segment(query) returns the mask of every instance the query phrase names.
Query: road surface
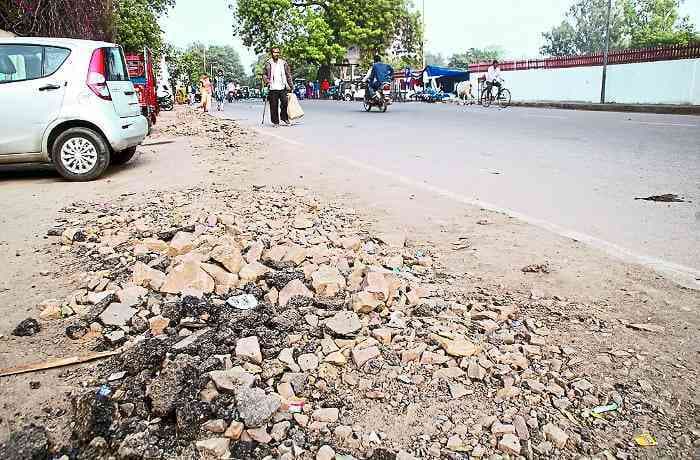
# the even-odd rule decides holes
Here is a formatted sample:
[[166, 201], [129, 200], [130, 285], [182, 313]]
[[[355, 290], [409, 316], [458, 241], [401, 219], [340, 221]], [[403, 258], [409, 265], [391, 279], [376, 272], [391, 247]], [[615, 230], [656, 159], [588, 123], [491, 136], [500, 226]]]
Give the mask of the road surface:
[[[388, 113], [364, 113], [360, 102], [302, 101], [306, 115], [300, 124], [287, 128], [260, 127], [262, 102], [252, 101], [226, 105], [223, 115], [305, 149], [317, 149], [339, 157], [339, 167], [365, 168], [370, 173], [388, 175], [434, 193], [505, 213], [555, 232], [580, 240], [627, 260], [636, 261], [692, 282], [700, 279], [700, 118], [691, 116], [572, 111], [532, 108], [489, 109], [451, 105], [411, 103], [391, 105]], [[682, 203], [661, 203], [634, 199], [668, 193], [677, 194], [687, 201]]]

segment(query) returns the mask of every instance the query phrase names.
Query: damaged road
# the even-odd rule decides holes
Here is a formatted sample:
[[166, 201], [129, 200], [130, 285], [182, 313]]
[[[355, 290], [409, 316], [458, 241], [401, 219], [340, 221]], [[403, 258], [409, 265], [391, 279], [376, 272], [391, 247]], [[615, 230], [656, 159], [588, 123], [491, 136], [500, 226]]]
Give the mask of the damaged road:
[[[118, 355], [54, 375], [64, 386], [56, 407], [25, 425], [20, 415], [3, 414], [3, 425], [12, 420], [12, 429], [0, 447], [0, 457], [68, 459], [207, 458], [269, 459], [554, 458], [691, 458], [698, 450], [697, 407], [692, 399], [663, 393], [663, 380], [644, 375], [645, 357], [612, 340], [594, 352], [576, 346], [569, 336], [584, 330], [609, 338], [618, 327], [597, 316], [598, 307], [557, 297], [519, 293], [485, 280], [474, 284], [471, 275], [447, 269], [438, 250], [399, 231], [380, 233], [356, 210], [296, 187], [216, 185], [147, 192], [106, 201], [77, 201], [63, 208], [47, 232], [48, 249], [72, 290], [63, 298], [48, 298], [20, 330], [49, 335], [85, 352], [119, 351]], [[549, 276], [549, 265], [532, 264], [527, 276]], [[675, 371], [691, 381], [695, 371], [681, 361]], [[653, 439], [657, 447], [643, 447], [638, 439]], [[203, 124], [214, 130], [224, 122], [204, 120]], [[654, 328], [636, 328], [633, 333], [654, 334]], [[32, 337], [15, 337], [12, 344], [20, 346]]]

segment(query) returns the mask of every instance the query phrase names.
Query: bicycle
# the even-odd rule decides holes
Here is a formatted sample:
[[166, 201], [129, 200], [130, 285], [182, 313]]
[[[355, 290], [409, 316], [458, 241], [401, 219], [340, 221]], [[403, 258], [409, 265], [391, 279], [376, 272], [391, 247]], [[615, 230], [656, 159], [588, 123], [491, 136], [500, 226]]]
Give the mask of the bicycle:
[[[511, 92], [506, 88], [502, 86], [499, 88], [497, 93], [494, 97], [493, 91], [489, 91], [489, 85], [484, 85], [481, 92], [480, 101], [481, 105], [486, 108], [490, 106], [492, 102], [496, 101], [500, 108], [506, 108], [510, 105], [511, 101]], [[494, 88], [491, 86], [491, 90]]]

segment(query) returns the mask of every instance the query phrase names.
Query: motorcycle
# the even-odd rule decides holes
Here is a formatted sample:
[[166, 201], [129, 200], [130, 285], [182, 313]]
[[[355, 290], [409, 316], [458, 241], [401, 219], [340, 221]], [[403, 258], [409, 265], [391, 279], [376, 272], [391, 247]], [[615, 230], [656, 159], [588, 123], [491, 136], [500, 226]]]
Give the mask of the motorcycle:
[[232, 103], [235, 97], [235, 92], [233, 91], [228, 91], [227, 96], [227, 101], [228, 103]]
[[160, 108], [165, 111], [172, 111], [174, 107], [174, 103], [173, 98], [171, 94], [165, 94], [167, 95], [159, 96], [158, 99], [158, 103]]
[[370, 113], [372, 107], [376, 107], [383, 112], [387, 112], [388, 106], [392, 103], [390, 95], [391, 86], [388, 82], [381, 85], [380, 89], [376, 90], [370, 98], [369, 93], [369, 88], [365, 84], [365, 96], [363, 102], [365, 111]]

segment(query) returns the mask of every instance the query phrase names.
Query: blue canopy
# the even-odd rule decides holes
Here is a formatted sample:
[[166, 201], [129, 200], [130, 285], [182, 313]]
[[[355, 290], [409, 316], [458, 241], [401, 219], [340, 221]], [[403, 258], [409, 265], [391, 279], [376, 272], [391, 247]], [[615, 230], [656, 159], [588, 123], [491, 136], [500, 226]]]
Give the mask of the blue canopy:
[[428, 75], [428, 77], [443, 77], [464, 80], [469, 80], [469, 71], [463, 69], [442, 67], [436, 66], [426, 66], [424, 70]]

